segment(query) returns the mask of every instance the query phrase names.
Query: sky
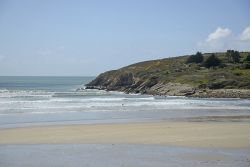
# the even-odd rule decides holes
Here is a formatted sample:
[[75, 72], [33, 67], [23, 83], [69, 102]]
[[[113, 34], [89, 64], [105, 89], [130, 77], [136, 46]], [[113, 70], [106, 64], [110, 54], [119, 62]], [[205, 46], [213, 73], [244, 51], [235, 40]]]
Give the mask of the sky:
[[0, 76], [95, 76], [105, 71], [110, 70], [117, 69], [130, 64], [142, 61], [196, 53], [197, 51], [206, 52], [212, 52], [225, 51], [228, 49], [235, 49], [241, 51], [250, 51], [250, 0], [244, 0], [127, 0], [21, 0], [0, 0]]

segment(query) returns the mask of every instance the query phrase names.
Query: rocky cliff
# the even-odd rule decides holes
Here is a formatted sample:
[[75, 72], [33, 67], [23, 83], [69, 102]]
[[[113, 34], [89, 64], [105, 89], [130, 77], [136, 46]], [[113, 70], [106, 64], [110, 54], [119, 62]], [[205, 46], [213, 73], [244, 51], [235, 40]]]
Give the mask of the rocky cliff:
[[[250, 69], [243, 68], [243, 62], [244, 56], [250, 53], [241, 51], [240, 55], [242, 62], [232, 63], [227, 62], [226, 53], [214, 53], [222, 62], [220, 66], [209, 68], [204, 67], [202, 63], [186, 63], [189, 56], [185, 56], [155, 60], [137, 63], [120, 69], [106, 72], [101, 74], [92, 81], [86, 85], [86, 89], [99, 89], [119, 91], [130, 93], [136, 93], [158, 95], [181, 96], [213, 97], [235, 97], [250, 98]], [[210, 54], [203, 54], [205, 61]]]

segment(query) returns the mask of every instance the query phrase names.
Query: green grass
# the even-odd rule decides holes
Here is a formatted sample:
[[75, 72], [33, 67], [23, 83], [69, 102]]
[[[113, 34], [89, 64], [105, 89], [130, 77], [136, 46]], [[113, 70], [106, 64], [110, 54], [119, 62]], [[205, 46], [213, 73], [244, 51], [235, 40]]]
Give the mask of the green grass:
[[[224, 66], [223, 67], [209, 68], [211, 69], [206, 68], [201, 64], [187, 64], [186, 61], [188, 56], [173, 57], [164, 59], [141, 62], [124, 67], [120, 69], [104, 73], [102, 76], [104, 76], [106, 80], [111, 80], [120, 76], [125, 73], [132, 73], [134, 77], [138, 80], [142, 81], [148, 81], [149, 78], [156, 78], [158, 82], [165, 83], [169, 82], [173, 82], [194, 85], [192, 86], [198, 87], [201, 85], [211, 85], [216, 84], [226, 88], [248, 88], [250, 84], [250, 69], [239, 69], [244, 65], [241, 63], [236, 64], [228, 63], [227, 60], [226, 53], [214, 53], [221, 61]], [[242, 61], [244, 57], [249, 52], [240, 52], [241, 57]], [[203, 55], [205, 61], [212, 53], [208, 53]]]
[[[232, 70], [233, 73], [237, 75], [250, 75], [250, 69], [236, 69]], [[250, 79], [250, 78], [249, 77], [249, 79]]]

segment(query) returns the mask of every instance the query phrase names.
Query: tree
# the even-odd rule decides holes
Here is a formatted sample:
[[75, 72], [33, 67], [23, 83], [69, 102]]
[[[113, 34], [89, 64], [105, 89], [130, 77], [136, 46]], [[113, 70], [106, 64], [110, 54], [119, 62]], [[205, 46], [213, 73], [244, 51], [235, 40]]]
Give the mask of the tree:
[[248, 53], [248, 55], [244, 58], [244, 62], [248, 63], [249, 62], [250, 64], [250, 53]]
[[227, 50], [226, 55], [226, 56], [228, 60], [228, 62], [232, 62], [232, 58], [233, 50]]
[[201, 52], [198, 52], [194, 55], [189, 56], [186, 62], [189, 63], [202, 63], [203, 61], [203, 56]]
[[234, 51], [233, 58], [233, 62], [235, 63], [239, 63], [240, 61], [240, 53], [238, 51]]
[[240, 53], [237, 51], [231, 50], [227, 50], [226, 57], [227, 55], [228, 61], [228, 62], [233, 63], [239, 63], [240, 61]]
[[211, 54], [213, 55], [210, 55], [204, 63], [204, 66], [208, 68], [218, 66], [221, 64], [220, 58], [219, 60], [215, 55], [216, 54]]
[[250, 69], [250, 53], [248, 53], [244, 59], [243, 61], [242, 68], [243, 69]]

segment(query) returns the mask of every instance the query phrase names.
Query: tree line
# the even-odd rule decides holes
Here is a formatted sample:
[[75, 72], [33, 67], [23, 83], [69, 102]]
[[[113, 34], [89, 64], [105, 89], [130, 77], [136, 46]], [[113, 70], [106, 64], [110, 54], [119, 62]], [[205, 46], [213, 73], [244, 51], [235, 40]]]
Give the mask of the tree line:
[[[195, 53], [197, 54], [191, 55], [187, 58], [187, 59], [186, 63], [193, 63], [200, 64], [207, 68], [215, 67], [217, 66], [221, 66], [222, 64], [222, 62], [214, 53], [209, 56], [208, 57], [205, 61], [202, 53], [200, 52]], [[232, 64], [240, 63], [241, 56], [239, 51], [231, 50], [227, 50], [226, 54], [226, 58], [228, 63], [234, 63]], [[250, 69], [250, 53], [248, 53], [243, 60], [243, 67], [247, 69]]]

